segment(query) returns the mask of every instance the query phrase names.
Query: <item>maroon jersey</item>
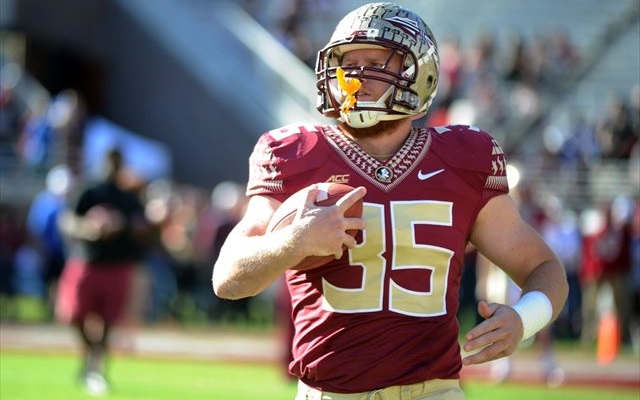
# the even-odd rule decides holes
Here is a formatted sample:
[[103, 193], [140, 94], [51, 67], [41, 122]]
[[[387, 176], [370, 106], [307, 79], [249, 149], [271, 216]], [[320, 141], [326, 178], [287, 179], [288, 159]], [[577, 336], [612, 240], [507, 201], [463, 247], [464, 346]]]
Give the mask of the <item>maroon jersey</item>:
[[367, 187], [363, 212], [368, 227], [357, 236], [358, 246], [346, 252], [341, 259], [311, 270], [287, 272], [287, 283], [291, 294], [295, 327], [291, 372], [309, 386], [328, 391], [345, 393], [368, 391], [387, 386], [409, 384], [431, 379], [458, 378], [461, 365], [457, 318], [458, 297], [465, 247], [478, 212], [492, 197], [508, 192], [505, 157], [499, 145], [485, 132], [470, 126], [451, 126], [413, 130], [403, 146], [391, 159], [381, 162], [368, 155], [334, 126], [289, 126], [263, 134], [259, 140], [250, 159], [250, 178], [247, 195], [269, 195], [282, 201], [295, 192], [313, 183], [331, 181]]

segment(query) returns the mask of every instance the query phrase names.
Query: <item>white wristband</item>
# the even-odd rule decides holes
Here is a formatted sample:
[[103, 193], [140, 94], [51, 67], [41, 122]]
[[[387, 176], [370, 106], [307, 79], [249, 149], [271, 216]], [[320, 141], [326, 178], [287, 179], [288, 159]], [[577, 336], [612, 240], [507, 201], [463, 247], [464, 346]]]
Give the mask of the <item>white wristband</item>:
[[513, 307], [521, 318], [523, 326], [524, 332], [522, 340], [525, 340], [531, 337], [546, 326], [551, 320], [553, 312], [552, 304], [547, 296], [543, 293], [539, 291], [532, 291], [524, 294], [516, 303]]

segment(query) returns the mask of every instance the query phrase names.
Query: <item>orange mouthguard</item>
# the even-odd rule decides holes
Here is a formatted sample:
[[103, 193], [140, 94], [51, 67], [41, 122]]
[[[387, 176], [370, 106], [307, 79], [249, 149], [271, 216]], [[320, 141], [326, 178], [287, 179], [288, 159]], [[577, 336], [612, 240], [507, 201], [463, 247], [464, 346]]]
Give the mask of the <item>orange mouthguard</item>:
[[352, 108], [353, 108], [357, 101], [355, 94], [361, 87], [361, 82], [356, 78], [345, 78], [345, 73], [342, 68], [338, 67], [336, 71], [336, 75], [337, 79], [340, 89], [346, 93], [346, 97], [341, 106], [341, 111], [346, 114], [348, 114]]

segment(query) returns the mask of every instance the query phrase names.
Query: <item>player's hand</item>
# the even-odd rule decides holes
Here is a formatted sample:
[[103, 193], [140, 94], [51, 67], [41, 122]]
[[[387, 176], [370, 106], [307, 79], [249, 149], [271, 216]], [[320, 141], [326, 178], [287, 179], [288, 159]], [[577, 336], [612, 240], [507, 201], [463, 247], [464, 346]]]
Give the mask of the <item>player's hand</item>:
[[513, 308], [505, 305], [480, 301], [478, 304], [478, 312], [485, 320], [469, 331], [465, 336], [465, 342], [463, 346], [464, 351], [472, 354], [463, 359], [463, 366], [482, 363], [504, 357], [513, 353], [523, 337], [523, 328], [521, 318]]
[[85, 216], [86, 223], [86, 228], [90, 234], [95, 240], [102, 239], [107, 239], [123, 231], [125, 224], [125, 218], [122, 213], [107, 206], [101, 205], [96, 205], [87, 212]]
[[308, 191], [304, 206], [298, 210], [293, 226], [293, 234], [297, 237], [296, 242], [300, 246], [299, 251], [305, 255], [322, 256], [332, 255], [337, 259], [341, 258], [343, 253], [343, 245], [350, 249], [358, 245], [355, 239], [345, 231], [350, 230], [361, 230], [365, 228], [365, 222], [363, 218], [350, 218], [343, 216], [346, 211], [367, 193], [364, 187], [357, 187], [342, 197], [333, 206], [319, 206], [314, 203], [319, 189], [313, 185]]

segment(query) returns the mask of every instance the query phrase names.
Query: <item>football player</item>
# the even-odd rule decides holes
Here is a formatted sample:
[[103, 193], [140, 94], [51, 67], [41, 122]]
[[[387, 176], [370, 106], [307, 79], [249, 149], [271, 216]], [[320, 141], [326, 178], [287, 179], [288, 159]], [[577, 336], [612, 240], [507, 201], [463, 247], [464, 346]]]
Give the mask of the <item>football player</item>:
[[[227, 239], [213, 269], [213, 288], [219, 297], [234, 299], [257, 295], [284, 274], [291, 297], [292, 316], [295, 327], [290, 372], [299, 379], [298, 399], [359, 399], [366, 398], [405, 399], [465, 399], [458, 380], [463, 366], [481, 363], [511, 354], [520, 342], [550, 323], [562, 309], [568, 291], [563, 265], [535, 231], [521, 219], [516, 205], [508, 193], [505, 153], [491, 136], [477, 127], [457, 125], [426, 128], [414, 127], [413, 122], [427, 113], [438, 88], [439, 61], [436, 40], [421, 17], [400, 5], [378, 2], [359, 7], [340, 20], [328, 44], [318, 54], [316, 70], [320, 113], [338, 119], [338, 125], [286, 126], [261, 135], [250, 158], [250, 174], [247, 191], [250, 198], [246, 214]], [[459, 344], [458, 299], [465, 248], [469, 242], [504, 271], [522, 288], [523, 295], [514, 306], [479, 301], [478, 311], [485, 320], [465, 334], [462, 349]], [[306, 200], [300, 206], [291, 225], [271, 233], [266, 230], [271, 216], [283, 201], [299, 190], [307, 190]], [[355, 187], [333, 206], [314, 206], [317, 182], [340, 182]], [[307, 256], [334, 255], [334, 260], [320, 267], [304, 270], [291, 269]], [[344, 218], [343, 212], [360, 199], [364, 199], [363, 218]], [[355, 238], [344, 232], [350, 229], [361, 230]]]

